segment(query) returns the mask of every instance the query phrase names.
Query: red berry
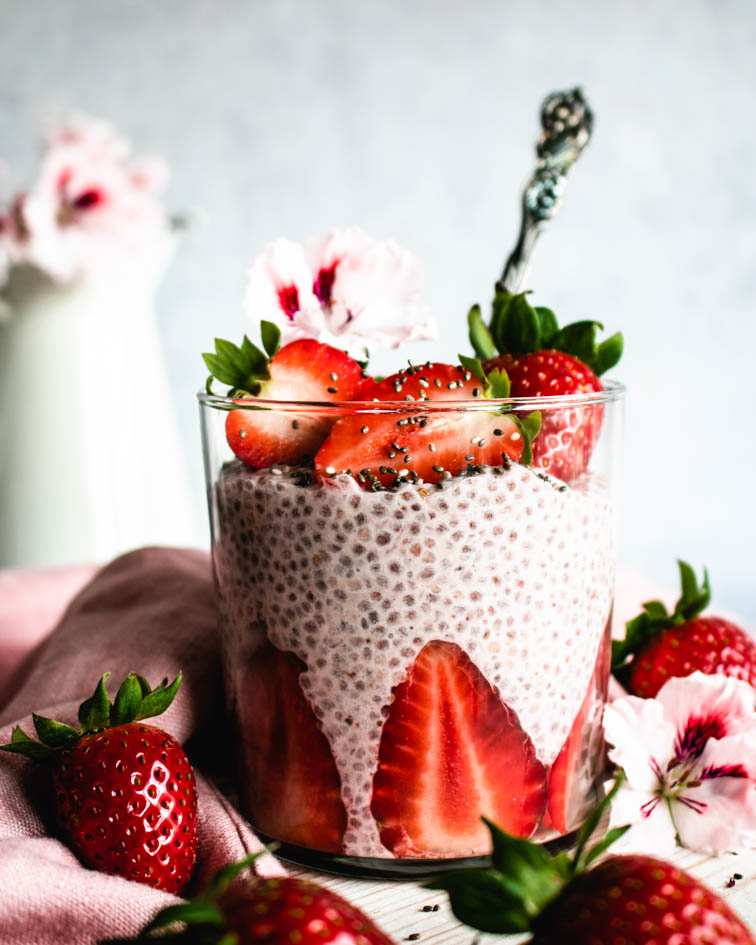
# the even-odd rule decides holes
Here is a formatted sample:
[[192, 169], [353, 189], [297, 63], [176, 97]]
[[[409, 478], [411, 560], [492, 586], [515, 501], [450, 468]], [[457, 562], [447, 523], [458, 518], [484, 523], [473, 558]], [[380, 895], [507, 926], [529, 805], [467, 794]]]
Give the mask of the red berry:
[[[549, 770], [548, 779], [548, 800], [544, 826], [551, 827], [563, 834], [574, 827], [576, 804], [583, 800], [591, 784], [580, 785], [580, 791], [575, 790], [581, 770], [585, 765], [591, 773], [595, 770], [596, 758], [603, 757], [604, 747], [601, 715], [605, 701], [610, 670], [610, 648], [611, 632], [608, 624], [599, 645], [593, 674], [586, 695], [560, 752]], [[587, 754], [590, 758], [586, 764]]]
[[731, 676], [756, 686], [756, 643], [751, 636], [729, 621], [714, 616], [700, 617], [700, 613], [710, 604], [711, 592], [707, 570], [700, 586], [691, 565], [679, 560], [681, 595], [670, 614], [661, 600], [644, 603], [642, 613], [626, 623], [625, 638], [612, 643], [612, 670], [634, 695], [651, 699], [670, 678], [687, 676], [696, 671]]
[[444, 473], [455, 475], [472, 466], [497, 466], [521, 459], [525, 442], [522, 430], [512, 415], [485, 408], [486, 401], [482, 381], [462, 368], [445, 364], [430, 364], [411, 368], [388, 377], [378, 384], [371, 395], [376, 400], [415, 403], [446, 401], [480, 401], [481, 410], [462, 409], [439, 413], [416, 411], [409, 413], [387, 411], [370, 415], [345, 416], [336, 423], [315, 459], [316, 470], [321, 477], [349, 470], [366, 489], [377, 483], [391, 487], [406, 470], [409, 482], [419, 478], [433, 484], [444, 477]]
[[510, 835], [490, 824], [493, 847], [491, 864], [479, 869], [454, 870], [434, 876], [426, 887], [448, 890], [453, 914], [462, 921], [478, 929], [494, 933], [530, 932], [529, 945], [691, 945], [704, 942], [708, 945], [756, 945], [749, 931], [721, 898], [678, 867], [646, 855], [611, 855], [592, 867], [622, 832], [614, 830], [590, 845], [590, 839], [620, 787], [619, 780], [579, 829], [573, 855], [563, 852], [550, 855], [543, 847]]
[[432, 642], [421, 650], [403, 683], [396, 687], [381, 737], [378, 766], [373, 783], [372, 812], [379, 825], [381, 841], [395, 856], [467, 856], [490, 851], [490, 838], [481, 816], [496, 820], [508, 831], [519, 836], [529, 836], [536, 828], [545, 807], [545, 770], [536, 757], [533, 745], [511, 711], [460, 647], [448, 642]]
[[177, 893], [190, 879], [197, 853], [197, 795], [192, 769], [184, 750], [175, 739], [156, 727], [133, 722], [126, 725], [83, 736], [72, 747], [61, 752], [53, 779], [57, 821], [68, 843], [88, 867]]
[[238, 945], [345, 945], [393, 945], [392, 940], [357, 908], [335, 893], [308, 880], [292, 878], [275, 878], [233, 887], [219, 898], [218, 906], [224, 918], [223, 929], [236, 934]]
[[[579, 407], [575, 406], [543, 410], [541, 431], [533, 443], [533, 465], [568, 483], [578, 476], [587, 466], [600, 431], [602, 419], [601, 405]], [[575, 394], [589, 394], [603, 391], [603, 385], [591, 368], [572, 355], [556, 350], [549, 350], [517, 355], [506, 354], [495, 357], [483, 363], [486, 372], [498, 368], [506, 371], [511, 381], [511, 397], [551, 397]]]
[[708, 674], [721, 674], [741, 679], [756, 687], [756, 643], [748, 634], [731, 622], [715, 617], [697, 617], [678, 626], [661, 630], [649, 639], [637, 652], [631, 664], [628, 680], [628, 688], [633, 694], [645, 698], [653, 698], [669, 678], [686, 676], [696, 671]]
[[245, 770], [244, 802], [248, 816], [258, 830], [271, 838], [316, 850], [341, 853], [343, 836], [346, 826], [346, 813], [341, 797], [341, 782], [328, 742], [300, 685], [299, 678], [306, 665], [293, 654], [282, 652], [266, 643], [252, 656], [238, 705]]
[[649, 856], [627, 855], [609, 857], [593, 869], [574, 878], [531, 924], [533, 935], [530, 945], [600, 945], [604, 943], [653, 943], [657, 945], [685, 945], [696, 941], [710, 945], [754, 945], [754, 940], [746, 927], [720, 897], [679, 868]]
[[281, 347], [268, 364], [269, 378], [261, 383], [256, 397], [249, 402], [250, 406], [229, 412], [226, 421], [226, 437], [231, 448], [237, 457], [255, 468], [266, 468], [277, 463], [295, 465], [314, 457], [334, 422], [331, 417], [310, 413], [280, 409], [259, 409], [254, 401], [314, 402], [319, 403], [372, 399], [375, 381], [366, 374], [361, 365], [342, 351], [310, 339], [302, 339]]
[[180, 744], [169, 734], [140, 720], [161, 714], [169, 707], [181, 683], [181, 674], [169, 685], [167, 679], [153, 690], [144, 678], [132, 673], [125, 678], [112, 705], [104, 686], [109, 674], [102, 676], [94, 693], [78, 710], [81, 729], [34, 714], [33, 718], [39, 741], [32, 740], [18, 725], [13, 731], [11, 743], [0, 748], [51, 766], [55, 816], [64, 838], [87, 866], [174, 893], [180, 891], [190, 878], [196, 860], [198, 839], [196, 786], [190, 763]]

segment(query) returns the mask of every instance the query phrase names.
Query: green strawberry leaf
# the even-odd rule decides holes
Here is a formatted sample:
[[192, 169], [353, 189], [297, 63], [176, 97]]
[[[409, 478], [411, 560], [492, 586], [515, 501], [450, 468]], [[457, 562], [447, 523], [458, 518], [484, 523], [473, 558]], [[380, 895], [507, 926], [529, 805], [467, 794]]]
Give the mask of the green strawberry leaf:
[[278, 325], [272, 322], [263, 320], [261, 323], [261, 338], [263, 346], [269, 358], [273, 358], [279, 349], [281, 337], [281, 331]]
[[604, 328], [599, 322], [592, 320], [585, 320], [570, 324], [562, 328], [552, 339], [552, 347], [565, 352], [591, 366], [597, 353], [596, 340], [596, 330]]
[[528, 902], [538, 906], [538, 911], [560, 891], [570, 870], [570, 861], [566, 855], [552, 857], [545, 848], [528, 840], [507, 834], [496, 825], [484, 817], [483, 819], [491, 833], [493, 848], [492, 859], [494, 866], [510, 879], [514, 887]]
[[263, 850], [252, 853], [235, 862], [228, 864], [217, 871], [214, 875], [207, 889], [206, 896], [214, 898], [221, 894], [241, 872], [253, 865], [256, 860], [266, 852], [273, 852], [279, 847], [279, 843], [271, 843]]
[[[203, 353], [202, 357], [211, 375], [223, 383], [229, 385], [232, 391], [248, 392], [254, 395], [259, 393], [261, 381], [269, 377], [267, 356], [249, 340], [245, 334], [241, 347], [223, 339], [215, 338], [215, 353]], [[273, 334], [270, 329], [264, 329], [269, 345], [274, 342]], [[207, 387], [210, 394], [210, 379]]]
[[[200, 925], [222, 926], [225, 920], [220, 909], [210, 901], [203, 899], [199, 899], [177, 905], [167, 907], [159, 912], [144, 928], [140, 934], [140, 940], [155, 931], [177, 923], [182, 923], [189, 926]], [[156, 942], [162, 940], [155, 938]]]
[[[644, 611], [634, 618], [626, 623], [626, 632], [623, 640], [612, 640], [611, 665], [612, 672], [616, 675], [625, 665], [630, 657], [636, 653], [655, 633], [656, 629], [671, 625], [671, 620], [666, 614], [666, 609], [662, 603], [654, 600], [643, 605]], [[660, 614], [663, 608], [665, 616], [649, 616], [648, 607], [655, 614]]]
[[624, 345], [623, 333], [617, 332], [599, 344], [592, 362], [590, 365], [595, 374], [599, 376], [609, 370], [617, 364], [622, 356]]
[[508, 320], [508, 313], [514, 297], [507, 289], [497, 287], [492, 305], [492, 317], [490, 325], [490, 333], [497, 348], [500, 353], [507, 353], [505, 333], [505, 326]]
[[203, 352], [202, 357], [208, 370], [210, 371], [210, 377], [208, 384], [212, 378], [216, 378], [223, 383], [229, 385], [234, 386], [237, 379], [237, 373], [234, 366], [218, 355]]
[[669, 620], [669, 615], [666, 606], [660, 601], [649, 601], [642, 604], [643, 611], [653, 620]]
[[31, 739], [18, 725], [13, 728], [11, 739], [11, 743], [0, 746], [0, 750], [21, 755], [31, 760], [43, 763], [51, 761], [55, 756], [55, 751], [51, 748]]
[[105, 673], [100, 679], [92, 696], [80, 705], [78, 715], [82, 733], [92, 732], [107, 727], [110, 723], [110, 701], [105, 684], [111, 673]]
[[485, 388], [488, 382], [480, 360], [460, 354], [458, 357], [460, 364], [481, 381]]
[[684, 561], [679, 560], [678, 565], [680, 573], [681, 589], [682, 593], [675, 607], [674, 617], [683, 622], [694, 618], [710, 603], [711, 593], [708, 571], [704, 567], [704, 577], [702, 583], [699, 587], [693, 568]]
[[558, 322], [555, 315], [552, 310], [546, 307], [536, 306], [535, 311], [539, 319], [540, 335], [540, 343], [543, 349], [548, 349], [553, 347], [552, 340], [559, 330]]
[[531, 466], [533, 461], [532, 442], [541, 430], [542, 417], [540, 411], [534, 411], [524, 418], [516, 414], [512, 414], [512, 418], [516, 424], [524, 440], [523, 452], [520, 458], [520, 464], [527, 466]]
[[[590, 856], [594, 849], [588, 850], [587, 845], [598, 826], [604, 814], [609, 808], [614, 798], [620, 789], [624, 780], [624, 774], [620, 772], [617, 776], [611, 789], [591, 811], [579, 830], [576, 840], [575, 851], [571, 863], [571, 871], [573, 875], [583, 870], [586, 864], [586, 857]], [[619, 836], [615, 836], [612, 840], [613, 843]], [[605, 843], [606, 837], [599, 844]]]
[[125, 725], [135, 720], [142, 702], [142, 690], [136, 674], [130, 673], [124, 679], [119, 688], [110, 713], [110, 725], [115, 726]]
[[694, 571], [690, 565], [683, 561], [678, 561], [681, 585], [681, 595], [672, 614], [668, 613], [667, 609], [661, 601], [648, 601], [643, 604], [641, 613], [626, 623], [626, 632], [624, 640], [613, 640], [612, 645], [612, 672], [621, 677], [623, 669], [631, 657], [635, 656], [650, 639], [663, 630], [681, 625], [697, 616], [710, 603], [711, 593], [708, 571], [704, 569], [703, 582], [699, 585]]
[[528, 931], [530, 924], [530, 918], [523, 903], [518, 895], [512, 892], [511, 883], [503, 873], [494, 869], [470, 869], [451, 871], [435, 877], [423, 885], [427, 888], [447, 891], [453, 913], [462, 922], [480, 930], [497, 934], [504, 934]]
[[146, 678], [139, 674], [134, 674], [139, 683], [142, 695], [142, 697], [149, 695], [152, 690], [149, 683]]
[[78, 740], [80, 736], [80, 732], [71, 726], [33, 713], [32, 718], [38, 736], [42, 744], [52, 749], [60, 749], [68, 747]]
[[583, 860], [583, 867], [586, 868], [599, 857], [627, 832], [630, 828], [630, 824], [614, 828], [607, 833], [586, 855]]
[[468, 318], [469, 341], [478, 358], [485, 360], [496, 356], [497, 350], [491, 332], [484, 322], [482, 316], [480, 306], [476, 304], [469, 309]]
[[526, 293], [519, 293], [513, 297], [512, 302], [509, 307], [505, 331], [505, 338], [509, 351], [514, 354], [524, 353], [541, 350], [540, 321], [535, 309], [527, 301]]
[[505, 369], [494, 369], [486, 377], [487, 385], [485, 392], [485, 396], [490, 399], [506, 399], [510, 397], [511, 385], [509, 377]]
[[182, 673], [179, 672], [172, 683], [168, 684], [168, 679], [164, 680], [152, 691], [142, 698], [140, 707], [135, 718], [139, 720], [156, 716], [166, 711], [173, 701], [182, 681]]

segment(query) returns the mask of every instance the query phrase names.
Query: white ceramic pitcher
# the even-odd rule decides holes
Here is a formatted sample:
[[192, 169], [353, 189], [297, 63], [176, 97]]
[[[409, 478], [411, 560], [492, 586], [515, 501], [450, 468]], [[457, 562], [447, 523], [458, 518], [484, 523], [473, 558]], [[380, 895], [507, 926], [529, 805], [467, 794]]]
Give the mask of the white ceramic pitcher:
[[152, 252], [125, 259], [118, 268], [79, 278], [67, 285], [58, 285], [35, 267], [16, 267], [0, 294], [6, 317], [0, 328], [0, 566], [43, 566], [104, 561], [126, 550], [149, 543], [197, 544], [199, 532], [198, 517], [192, 503], [155, 324], [154, 301], [156, 288], [173, 253], [174, 238], [167, 235]]

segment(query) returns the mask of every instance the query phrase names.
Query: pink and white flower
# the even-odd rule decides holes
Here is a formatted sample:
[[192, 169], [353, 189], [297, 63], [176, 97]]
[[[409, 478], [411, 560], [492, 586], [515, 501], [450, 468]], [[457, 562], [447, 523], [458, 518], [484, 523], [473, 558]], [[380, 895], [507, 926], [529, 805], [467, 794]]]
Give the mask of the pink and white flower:
[[166, 217], [161, 198], [168, 173], [162, 161], [133, 159], [129, 143], [106, 122], [78, 116], [67, 122], [53, 127], [47, 136], [40, 177], [32, 189], [16, 198], [7, 219], [12, 223], [6, 245], [10, 261], [33, 264], [61, 282], [139, 249], [153, 236], [166, 229]]
[[245, 309], [255, 321], [263, 319], [275, 322], [281, 329], [283, 343], [306, 337], [311, 337], [363, 357], [370, 345], [384, 345], [395, 348], [407, 341], [434, 338], [437, 334], [436, 327], [420, 297], [423, 279], [421, 267], [415, 257], [391, 240], [376, 240], [356, 227], [333, 231], [304, 245], [283, 239], [276, 240], [255, 260], [249, 272], [245, 301]]
[[686, 677], [670, 679], [652, 700], [630, 696], [618, 698], [604, 709], [604, 728], [611, 761], [624, 771], [625, 780], [612, 805], [611, 822], [613, 826], [630, 823], [633, 827], [619, 843], [626, 849], [663, 853], [672, 851], [677, 840], [686, 847], [711, 854], [756, 846], [756, 692], [749, 684], [733, 678], [696, 672]]

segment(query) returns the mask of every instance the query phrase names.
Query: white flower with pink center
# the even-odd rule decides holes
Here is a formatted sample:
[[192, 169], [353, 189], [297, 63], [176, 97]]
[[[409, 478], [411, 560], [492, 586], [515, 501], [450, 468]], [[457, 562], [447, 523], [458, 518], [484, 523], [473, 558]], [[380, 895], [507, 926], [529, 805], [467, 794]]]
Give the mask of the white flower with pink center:
[[138, 160], [132, 157], [130, 145], [107, 122], [77, 117], [52, 129], [47, 137], [40, 176], [35, 186], [25, 194], [17, 196], [7, 218], [10, 222], [7, 244], [11, 262], [26, 263], [36, 266], [58, 280], [65, 281], [86, 271], [94, 270], [124, 254], [139, 252], [151, 238], [165, 231], [167, 223], [161, 197], [167, 177], [166, 165], [156, 160]]
[[619, 842], [625, 849], [664, 853], [674, 848], [676, 841], [691, 849], [712, 854], [756, 846], [756, 692], [748, 683], [722, 675], [707, 675], [697, 672], [686, 677], [670, 679], [652, 700], [630, 696], [620, 697], [604, 709], [604, 728], [611, 760], [624, 772], [625, 780], [612, 805], [611, 825], [632, 824], [632, 830]]
[[356, 356], [363, 356], [372, 344], [395, 348], [407, 341], [436, 338], [437, 330], [426, 305], [421, 302], [422, 269], [414, 256], [391, 240], [375, 240], [356, 227], [334, 231], [303, 246], [285, 239], [276, 240], [255, 260], [249, 272], [245, 303], [248, 314], [256, 321], [263, 319], [275, 322], [281, 328], [283, 343], [307, 336], [345, 350]]

